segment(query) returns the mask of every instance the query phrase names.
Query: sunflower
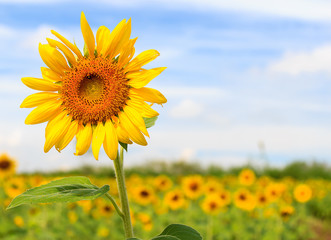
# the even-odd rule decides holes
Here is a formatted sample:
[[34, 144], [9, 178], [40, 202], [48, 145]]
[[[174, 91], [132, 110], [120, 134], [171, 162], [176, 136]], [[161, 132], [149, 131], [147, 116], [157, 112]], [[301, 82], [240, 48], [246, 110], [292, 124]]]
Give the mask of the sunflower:
[[241, 185], [249, 186], [253, 184], [256, 178], [255, 174], [252, 170], [248, 169], [243, 169], [240, 173], [238, 179], [239, 177], [239, 181]]
[[289, 205], [287, 205], [282, 207], [281, 207], [280, 211], [280, 215], [283, 220], [286, 221], [287, 221], [290, 216], [293, 215], [294, 211], [294, 210], [293, 206]]
[[181, 208], [185, 207], [186, 203], [186, 200], [184, 195], [181, 190], [177, 189], [167, 192], [164, 198], [165, 205], [169, 207], [172, 210], [177, 210]]
[[312, 191], [310, 187], [308, 185], [304, 184], [299, 184], [294, 190], [294, 196], [297, 201], [302, 203], [306, 202], [310, 200], [312, 196]]
[[255, 208], [256, 204], [256, 200], [254, 196], [246, 189], [239, 189], [234, 195], [234, 201], [235, 205], [239, 208], [247, 211], [251, 211]]
[[16, 171], [16, 161], [11, 158], [6, 154], [2, 154], [1, 156], [0, 154], [0, 178], [3, 178], [12, 175], [14, 175]]
[[202, 210], [206, 213], [210, 215], [217, 215], [221, 210], [224, 205], [223, 204], [221, 200], [218, 195], [214, 193], [209, 195], [202, 201], [201, 206]]
[[5, 182], [4, 187], [5, 192], [9, 198], [13, 198], [22, 193], [26, 190], [25, 182], [23, 178], [21, 177], [13, 177], [15, 178], [11, 178]]
[[258, 192], [257, 194], [256, 192], [256, 198], [257, 206], [262, 208], [267, 206], [269, 204], [269, 200], [266, 194], [262, 192]]
[[153, 181], [153, 184], [158, 191], [166, 191], [172, 187], [173, 183], [172, 181], [168, 176], [164, 175], [160, 175], [156, 177], [155, 177]]
[[140, 185], [141, 186], [137, 186], [134, 190], [133, 188], [133, 197], [134, 201], [141, 205], [146, 205], [150, 204], [154, 201], [156, 197], [153, 189], [148, 186]]
[[164, 67], [146, 70], [142, 67], [161, 55], [155, 50], [147, 50], [133, 58], [135, 51], [134, 44], [138, 38], [130, 39], [131, 31], [131, 19], [121, 21], [112, 32], [104, 26], [99, 27], [95, 37], [82, 11], [81, 16], [81, 29], [85, 44], [84, 54], [72, 43], [55, 31], [51, 31], [60, 41], [47, 38], [48, 44], [39, 44], [39, 52], [43, 61], [48, 66], [41, 68], [42, 78], [26, 77], [22, 78], [22, 82], [32, 89], [41, 91], [27, 97], [20, 106], [24, 108], [30, 108], [37, 107], [26, 117], [25, 124], [36, 124], [48, 121], [45, 132], [46, 139], [43, 151], [47, 152], [54, 146], [59, 151], [65, 148], [76, 135], [77, 140], [75, 155], [81, 155], [87, 152], [91, 144], [94, 157], [98, 159], [101, 144], [109, 158], [114, 160], [117, 156], [118, 142], [129, 144], [136, 143], [140, 145], [147, 145], [145, 136], [149, 137], [143, 118], [152, 118], [159, 114], [151, 108], [152, 103], [162, 104], [167, 102], [166, 98], [157, 90], [145, 86], [165, 69]]
[[220, 200], [221, 205], [224, 206], [229, 205], [231, 202], [231, 193], [228, 191], [224, 189], [223, 189], [218, 192], [217, 193], [218, 196]]
[[199, 198], [202, 194], [204, 189], [203, 183], [203, 179], [201, 176], [197, 175], [192, 175], [194, 176], [189, 176], [184, 178], [182, 182], [182, 187], [184, 192], [187, 197], [191, 199], [195, 199]]

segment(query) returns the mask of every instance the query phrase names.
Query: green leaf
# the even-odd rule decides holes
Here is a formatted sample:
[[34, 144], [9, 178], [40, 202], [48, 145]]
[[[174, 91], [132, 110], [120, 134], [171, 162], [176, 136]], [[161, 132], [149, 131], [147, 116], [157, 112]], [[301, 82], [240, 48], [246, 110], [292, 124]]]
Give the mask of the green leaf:
[[149, 118], [143, 118], [145, 123], [146, 128], [149, 128], [155, 125], [155, 123], [158, 117], [156, 115], [155, 117]]
[[110, 189], [108, 185], [104, 185], [103, 187], [99, 188], [91, 183], [87, 177], [74, 176], [76, 177], [67, 177], [62, 179], [56, 180], [41, 186], [27, 190], [27, 191], [13, 199], [9, 206], [8, 206], [7, 210], [18, 206], [24, 204], [44, 203], [61, 202], [73, 202], [81, 200], [90, 200], [95, 199], [107, 193]]
[[134, 238], [129, 238], [127, 239], [125, 240], [140, 240], [142, 239]]
[[202, 240], [202, 238], [200, 234], [195, 230], [192, 228], [185, 225], [179, 224], [172, 224], [167, 227], [164, 230], [160, 235], [152, 239], [153, 240], [198, 240]]
[[153, 240], [182, 240], [174, 236], [166, 235], [161, 235], [159, 236], [158, 236], [152, 239]]
[[120, 142], [118, 143], [127, 151], [128, 144]]

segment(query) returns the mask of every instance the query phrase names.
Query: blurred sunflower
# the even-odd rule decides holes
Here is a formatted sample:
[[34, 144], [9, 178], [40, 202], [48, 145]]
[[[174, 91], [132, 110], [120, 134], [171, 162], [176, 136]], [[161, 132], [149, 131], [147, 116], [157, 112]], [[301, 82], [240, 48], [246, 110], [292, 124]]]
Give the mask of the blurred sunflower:
[[210, 215], [217, 215], [221, 210], [223, 205], [218, 195], [216, 194], [210, 194], [202, 201], [201, 206], [202, 210], [206, 213]]
[[248, 169], [243, 169], [240, 173], [238, 177], [239, 181], [240, 184], [242, 185], [249, 186], [253, 184], [255, 180], [256, 179], [255, 174], [252, 170]]
[[269, 204], [269, 200], [266, 194], [262, 192], [258, 192], [257, 194], [256, 192], [256, 203], [257, 207], [261, 207], [261, 208], [265, 207]]
[[14, 177], [12, 178], [11, 178], [6, 181], [5, 180], [4, 188], [5, 192], [9, 198], [13, 198], [20, 194], [24, 192], [26, 188], [24, 179], [21, 177]]
[[312, 191], [310, 187], [308, 185], [304, 184], [299, 184], [294, 190], [294, 196], [297, 201], [302, 203], [306, 202], [310, 200], [312, 196]]
[[222, 186], [217, 179], [213, 178], [208, 178], [206, 183], [204, 185], [204, 190], [206, 195], [213, 193], [215, 193], [221, 190], [222, 188]]
[[139, 219], [143, 226], [143, 228], [145, 231], [149, 231], [152, 230], [153, 226], [152, 220], [150, 215], [146, 213], [141, 212], [137, 214], [138, 221]]
[[6, 154], [2, 154], [1, 156], [0, 154], [0, 178], [4, 178], [8, 176], [14, 175], [16, 172], [16, 161], [11, 158]]
[[255, 208], [256, 204], [256, 200], [254, 196], [246, 189], [239, 189], [234, 195], [234, 202], [236, 206], [237, 207], [244, 210], [248, 211], [252, 211]]
[[134, 201], [138, 203], [138, 204], [145, 205], [151, 204], [155, 199], [156, 197], [153, 189], [148, 186], [140, 185], [141, 186], [137, 186], [133, 191], [133, 197]]
[[172, 181], [168, 176], [164, 175], [160, 175], [156, 177], [155, 176], [153, 183], [153, 184], [157, 190], [162, 191], [166, 191], [172, 187], [173, 183]]
[[281, 207], [280, 211], [280, 215], [283, 220], [286, 221], [287, 221], [290, 216], [293, 215], [294, 211], [294, 210], [293, 206], [289, 205], [287, 205], [282, 207]]
[[135, 51], [134, 44], [138, 38], [130, 39], [131, 31], [131, 20], [124, 20], [119, 23], [112, 32], [104, 26], [99, 27], [95, 37], [82, 11], [81, 16], [81, 30], [85, 42], [84, 55], [80, 52], [77, 46], [55, 31], [51, 31], [60, 41], [47, 38], [48, 44], [39, 44], [39, 52], [43, 61], [48, 67], [41, 67], [42, 78], [24, 77], [22, 82], [29, 87], [36, 90], [43, 91], [29, 96], [21, 103], [21, 108], [30, 108], [37, 107], [26, 117], [25, 124], [36, 124], [48, 121], [46, 128], [44, 151], [48, 152], [53, 146], [59, 151], [65, 148], [76, 135], [77, 141], [75, 155], [81, 155], [87, 152], [92, 141], [92, 150], [94, 157], [98, 159], [99, 152], [102, 144], [109, 159], [116, 159], [119, 142], [129, 144], [136, 143], [142, 145], [147, 145], [144, 135], [149, 137], [143, 118], [151, 118], [159, 114], [150, 107], [153, 103], [162, 104], [167, 102], [166, 98], [157, 90], [145, 87], [149, 82], [163, 71], [164, 67], [147, 70], [142, 67], [160, 55], [156, 50], [147, 50], [133, 58]]
[[169, 208], [173, 210], [177, 210], [184, 207], [186, 204], [186, 200], [184, 195], [181, 190], [177, 189], [167, 192], [164, 198], [165, 205], [169, 207]]
[[283, 184], [279, 183], [269, 183], [265, 190], [265, 193], [270, 202], [273, 202], [278, 200], [282, 195], [284, 191], [284, 187]]
[[195, 176], [189, 176], [184, 178], [182, 182], [182, 188], [186, 196], [191, 199], [196, 199], [202, 195], [204, 188], [203, 183], [203, 179], [202, 177], [198, 175], [193, 175]]
[[217, 193], [220, 200], [221, 205], [224, 206], [229, 205], [231, 202], [231, 193], [228, 191], [224, 189], [221, 190]]

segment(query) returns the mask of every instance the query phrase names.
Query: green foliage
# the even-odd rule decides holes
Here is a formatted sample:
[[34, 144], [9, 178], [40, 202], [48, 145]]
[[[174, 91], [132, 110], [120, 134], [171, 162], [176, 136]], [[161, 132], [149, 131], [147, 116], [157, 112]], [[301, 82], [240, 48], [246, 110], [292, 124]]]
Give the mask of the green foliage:
[[158, 236], [152, 239], [153, 240], [202, 240], [202, 238], [200, 234], [195, 230], [192, 228], [185, 225], [179, 224], [172, 224], [168, 226], [167, 226], [162, 233]]
[[103, 187], [99, 188], [92, 184], [87, 177], [68, 177], [58, 180], [56, 180], [44, 185], [30, 189], [13, 199], [7, 209], [10, 209], [19, 206], [23, 204], [46, 203], [59, 202], [73, 202], [81, 200], [92, 200], [97, 198], [103, 195], [109, 191], [109, 185], [104, 185]]

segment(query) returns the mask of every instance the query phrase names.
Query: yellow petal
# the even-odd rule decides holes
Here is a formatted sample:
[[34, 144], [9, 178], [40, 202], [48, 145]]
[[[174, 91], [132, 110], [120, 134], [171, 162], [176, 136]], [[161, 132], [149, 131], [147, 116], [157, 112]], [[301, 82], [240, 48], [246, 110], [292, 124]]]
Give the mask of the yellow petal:
[[96, 35], [97, 47], [97, 51], [98, 55], [104, 55], [104, 54], [107, 49], [109, 45], [110, 39], [110, 31], [107, 27], [103, 26], [100, 26], [98, 30]]
[[144, 145], [143, 146], [147, 145], [146, 139], [136, 126], [132, 123], [125, 113], [126, 112], [120, 112], [119, 115], [120, 123], [122, 127], [126, 130], [131, 140], [140, 145]]
[[142, 98], [145, 101], [152, 103], [162, 104], [167, 102], [167, 99], [164, 97], [162, 93], [155, 89], [145, 87], [137, 89], [133, 88], [130, 90], [130, 94], [134, 95], [134, 96]]
[[85, 154], [88, 150], [90, 146], [92, 138], [92, 128], [90, 123], [86, 124], [86, 126], [80, 125], [79, 124], [79, 129], [77, 134], [76, 136], [77, 138], [76, 151], [75, 155], [81, 155]]
[[102, 122], [98, 122], [97, 126], [96, 127], [93, 132], [92, 143], [92, 151], [94, 156], [97, 161], [100, 149], [105, 137], [105, 128]]
[[66, 147], [71, 141], [77, 133], [78, 129], [78, 121], [72, 121], [69, 126], [65, 134], [55, 146], [58, 151], [60, 151]]
[[61, 50], [67, 59], [70, 64], [74, 65], [76, 63], [76, 59], [72, 52], [63, 44], [60, 42], [59, 41], [47, 38], [45, 39], [48, 41], [49, 45], [55, 48], [57, 47], [57, 48]]
[[150, 81], [156, 77], [167, 68], [165, 67], [160, 67], [158, 68], [154, 68], [154, 69], [138, 71], [134, 72], [130, 72], [126, 74], [126, 78], [130, 79], [128, 83], [131, 86], [135, 88], [140, 88], [146, 86]]
[[85, 15], [82, 11], [81, 16], [81, 29], [84, 40], [86, 45], [87, 45], [89, 52], [89, 56], [93, 57], [94, 56], [95, 44], [95, 40], [94, 35], [91, 28], [88, 23], [86, 19]]
[[125, 67], [125, 71], [127, 72], [139, 70], [141, 67], [158, 57], [160, 55], [158, 51], [151, 49], [152, 50], [147, 50], [143, 52], [138, 55]]
[[125, 46], [123, 46], [123, 47], [119, 54], [120, 54], [119, 56], [118, 63], [118, 67], [121, 68], [125, 66], [132, 58], [134, 56], [135, 50], [134, 45], [137, 39], [137, 37], [133, 39], [130, 39]]
[[116, 132], [113, 124], [111, 120], [108, 120], [105, 124], [105, 132], [106, 132], [104, 141], [103, 146], [106, 153], [110, 159], [115, 160], [117, 156], [118, 148], [118, 141]]
[[55, 117], [62, 111], [61, 108], [62, 101], [56, 100], [51, 100], [53, 101], [49, 101], [41, 105], [36, 108], [29, 114], [25, 120], [25, 124], [36, 124], [48, 121], [54, 118]]
[[130, 18], [123, 29], [122, 30], [118, 35], [118, 39], [116, 41], [115, 46], [116, 46], [113, 51], [113, 55], [109, 57], [114, 57], [118, 55], [123, 47], [127, 45], [129, 41], [131, 33], [131, 18]]
[[42, 59], [47, 66], [54, 71], [59, 74], [62, 75], [64, 74], [64, 71], [69, 71], [70, 69], [64, 57], [59, 51], [47, 44], [41, 44], [40, 42], [39, 47], [39, 52]]
[[128, 105], [123, 108], [124, 112], [128, 117], [133, 124], [144, 134], [149, 137], [149, 135], [146, 128], [145, 123], [140, 113], [130, 106]]
[[41, 67], [41, 69], [42, 77], [46, 80], [48, 80], [52, 82], [61, 82], [62, 80], [61, 76], [52, 70], [48, 68], [44, 67]]
[[61, 115], [54, 119], [52, 121], [47, 128], [46, 133], [46, 139], [44, 147], [44, 152], [47, 153], [54, 145], [58, 144], [58, 143], [66, 133], [71, 121], [71, 117], [70, 117], [65, 114], [65, 116]]
[[30, 95], [24, 99], [24, 100], [20, 106], [22, 108], [30, 108], [35, 107], [51, 100], [55, 100], [59, 98], [61, 96], [57, 93], [45, 92], [39, 92], [41, 93], [37, 93]]
[[132, 144], [132, 142], [129, 138], [129, 136], [125, 129], [120, 125], [122, 124], [117, 124], [117, 127], [115, 128], [118, 139], [118, 141], [123, 142], [121, 143]]
[[105, 58], [107, 56], [112, 59], [115, 55], [115, 49], [119, 42], [124, 31], [126, 27], [126, 19], [123, 19], [114, 29], [111, 33], [110, 35], [107, 49], [106, 49], [104, 54]]
[[49, 80], [37, 78], [27, 77], [25, 77], [21, 79], [24, 84], [30, 88], [35, 90], [46, 91], [57, 91], [61, 89], [62, 88], [61, 85], [57, 84], [54, 83]]
[[144, 102], [143, 105], [143, 112], [141, 114], [143, 117], [150, 118], [154, 117], [159, 115], [158, 111], [157, 113], [154, 109], [152, 109], [150, 105]]
[[83, 56], [77, 46], [73, 44], [61, 35], [53, 30], [51, 30], [51, 33], [57, 37], [59, 39], [70, 49], [75, 53], [78, 58], [82, 58]]

